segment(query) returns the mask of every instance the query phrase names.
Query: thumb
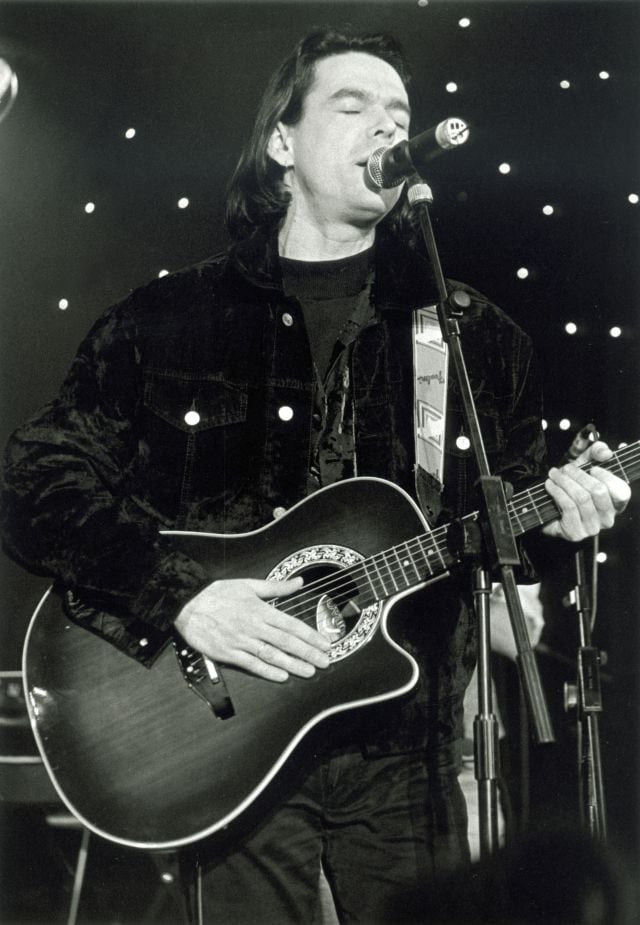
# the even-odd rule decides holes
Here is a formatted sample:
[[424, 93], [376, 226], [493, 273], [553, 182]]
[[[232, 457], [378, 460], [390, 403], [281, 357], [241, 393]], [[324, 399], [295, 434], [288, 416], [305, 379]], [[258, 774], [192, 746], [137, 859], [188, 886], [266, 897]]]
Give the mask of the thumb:
[[269, 580], [249, 579], [247, 583], [260, 599], [264, 599], [284, 597], [300, 589], [304, 583], [302, 576], [285, 580]]

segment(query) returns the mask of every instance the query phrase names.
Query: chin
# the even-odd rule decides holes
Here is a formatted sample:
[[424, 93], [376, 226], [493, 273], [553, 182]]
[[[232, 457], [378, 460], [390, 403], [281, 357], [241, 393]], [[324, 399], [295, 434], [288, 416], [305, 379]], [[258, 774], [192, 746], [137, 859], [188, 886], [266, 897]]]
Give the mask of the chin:
[[374, 192], [367, 190], [365, 195], [356, 202], [349, 204], [349, 221], [358, 226], [375, 226], [389, 214], [396, 204], [399, 198], [399, 192], [395, 190], [386, 190]]

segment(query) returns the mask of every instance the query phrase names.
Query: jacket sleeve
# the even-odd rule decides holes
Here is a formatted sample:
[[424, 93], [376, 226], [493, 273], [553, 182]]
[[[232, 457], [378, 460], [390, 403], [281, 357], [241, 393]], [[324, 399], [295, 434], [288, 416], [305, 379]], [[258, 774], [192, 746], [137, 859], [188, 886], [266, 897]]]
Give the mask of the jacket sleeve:
[[209, 582], [203, 568], [184, 554], [170, 549], [159, 533], [162, 523], [127, 493], [128, 471], [138, 446], [134, 424], [141, 397], [137, 326], [132, 297], [105, 313], [82, 343], [57, 398], [11, 436], [5, 452], [2, 516], [3, 541], [7, 553], [29, 571], [52, 578], [58, 590], [72, 589], [74, 601], [82, 603], [69, 615], [143, 662], [151, 663], [168, 637], [168, 631], [183, 605]]
[[[543, 397], [538, 366], [530, 338], [521, 333], [514, 340], [511, 373], [513, 377], [513, 402], [507, 434], [507, 441], [500, 472], [505, 481], [510, 483], [517, 492], [545, 481], [549, 465], [542, 421]], [[519, 539], [521, 566], [518, 576], [521, 580], [538, 580], [543, 577], [549, 565], [569, 556], [572, 550], [572, 544], [560, 538], [547, 537], [537, 528], [522, 535]]]

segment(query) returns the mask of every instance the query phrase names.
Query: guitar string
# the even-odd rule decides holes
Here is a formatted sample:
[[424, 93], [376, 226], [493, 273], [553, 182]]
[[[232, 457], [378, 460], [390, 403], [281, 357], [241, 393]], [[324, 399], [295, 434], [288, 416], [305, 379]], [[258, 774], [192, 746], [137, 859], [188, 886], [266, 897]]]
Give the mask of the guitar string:
[[[343, 588], [353, 583], [354, 576], [361, 572], [366, 575], [366, 559], [356, 566], [341, 570], [328, 581], [324, 579], [319, 579], [305, 586], [303, 590], [287, 598], [281, 606], [284, 611], [286, 605], [305, 604], [310, 593], [328, 588], [333, 590]], [[446, 535], [447, 527], [441, 527], [390, 549], [370, 557], [369, 561], [374, 560], [378, 557], [386, 559], [387, 554], [392, 551], [397, 555], [396, 550], [403, 544], [407, 552], [412, 558], [411, 547], [417, 547], [419, 551], [423, 542], [426, 537], [431, 537], [432, 545], [437, 551], [440, 558], [444, 562], [443, 552], [449, 552], [446, 542]], [[518, 505], [524, 502], [523, 506], [520, 510], [520, 515], [529, 515], [527, 502], [537, 508], [538, 502], [554, 503], [542, 483], [530, 489], [519, 492], [508, 504], [509, 513], [520, 520], [517, 509]], [[627, 481], [632, 481], [626, 476], [625, 467], [629, 468], [634, 463], [640, 462], [640, 441], [626, 447], [622, 447], [615, 453], [613, 458], [600, 464], [602, 468], [610, 470], [616, 465], [622, 469], [623, 474]], [[317, 605], [313, 602], [299, 618], [311, 626], [316, 622]], [[593, 464], [587, 464], [581, 467], [585, 471], [589, 471]], [[441, 546], [438, 534], [442, 534], [445, 541]], [[274, 605], [278, 602], [278, 598], [268, 602]], [[332, 586], [333, 577], [337, 578], [337, 583]], [[401, 567], [398, 574], [404, 574]], [[425, 563], [430, 565], [425, 555]], [[433, 572], [427, 578], [433, 576]], [[381, 580], [384, 590], [384, 584]], [[407, 587], [411, 586], [410, 582]]]
[[[396, 580], [396, 576], [405, 576], [402, 566], [390, 565], [387, 558], [391, 552], [398, 556], [398, 551], [401, 547], [412, 557], [410, 546], [418, 546], [418, 550], [424, 554], [421, 549], [424, 539], [429, 537], [434, 541], [431, 548], [437, 550], [441, 559], [443, 550], [449, 552], [446, 544], [441, 548], [437, 540], [437, 533], [448, 528], [437, 528], [437, 530], [378, 553], [362, 561], [359, 565], [340, 570], [328, 578], [319, 579], [307, 586], [298, 594], [286, 599], [286, 603], [295, 605], [297, 603], [304, 604], [309, 594], [315, 590], [327, 593], [338, 591], [348, 587], [360, 572], [370, 581], [375, 594], [374, 580], [369, 577], [367, 570], [367, 563], [372, 563], [378, 572], [380, 583], [385, 593], [382, 598], [374, 597], [374, 601], [385, 599], [400, 589]], [[516, 507], [522, 501], [535, 504], [539, 498], [546, 501], [551, 506], [555, 504], [542, 485], [519, 493], [508, 505], [514, 515], [519, 519]], [[606, 462], [605, 466], [609, 468], [624, 457], [640, 459], [640, 453], [634, 448], [638, 445], [634, 445], [623, 449], [627, 452], [619, 452], [613, 459]], [[396, 587], [388, 594], [376, 560], [380, 561], [384, 568], [386, 575], [390, 577]], [[433, 570], [430, 575], [424, 577], [414, 582], [407, 582], [403, 580], [402, 584], [408, 587], [434, 575]], [[526, 515], [530, 513], [528, 506], [526, 502], [520, 510], [520, 515]], [[312, 623], [315, 616], [315, 605], [310, 608]], [[587, 464], [584, 469], [591, 468], [591, 464]], [[306, 616], [301, 618], [307, 623]], [[287, 614], [291, 611], [286, 609]]]
[[[359, 563], [360, 569], [356, 566], [341, 570], [329, 579], [325, 578], [319, 579], [306, 586], [302, 593], [306, 598], [311, 590], [325, 591], [347, 585], [348, 581], [343, 583], [339, 581], [342, 576], [349, 576], [353, 578], [360, 570], [366, 574], [366, 563], [371, 562], [376, 565], [375, 560], [380, 559], [387, 573], [391, 575], [392, 579], [398, 574], [403, 575], [402, 567], [395, 571], [397, 567], [389, 565], [387, 558], [391, 553], [396, 554], [401, 547], [411, 556], [409, 545], [417, 545], [420, 552], [425, 540], [430, 537], [433, 541], [432, 546], [441, 555], [442, 551], [437, 541], [437, 534], [448, 529], [440, 527], [430, 533], [423, 534], [411, 540], [375, 554]], [[518, 520], [530, 513], [530, 507], [532, 503], [536, 505], [539, 500], [548, 502], [549, 506], [553, 506], [554, 502], [550, 495], [545, 491], [544, 485], [537, 485], [531, 489], [521, 491], [508, 504], [511, 513]], [[632, 445], [626, 453], [618, 452], [617, 457], [636, 455], [640, 460], [640, 454]], [[286, 600], [293, 603], [296, 599], [296, 594]], [[338, 579], [338, 585], [331, 585], [334, 578]], [[446, 544], [441, 548], [448, 552]], [[518, 512], [518, 507], [522, 502], [522, 506]], [[615, 464], [615, 459], [608, 462]], [[589, 464], [583, 468], [591, 468]]]
[[[374, 597], [374, 601], [386, 599], [401, 589], [398, 585], [397, 577], [402, 577], [406, 574], [401, 563], [390, 565], [387, 557], [392, 553], [399, 558], [398, 550], [402, 549], [413, 561], [413, 554], [410, 547], [417, 548], [424, 558], [427, 565], [431, 567], [423, 550], [426, 538], [432, 540], [430, 549], [436, 551], [443, 567], [441, 571], [446, 571], [447, 566], [444, 562], [443, 551], [451, 556], [446, 540], [447, 527], [440, 527], [430, 533], [426, 533], [371, 556], [356, 565], [341, 569], [330, 576], [315, 580], [300, 591], [280, 602], [280, 609], [306, 623], [315, 623], [317, 604], [308, 602], [309, 593], [319, 592], [330, 595], [348, 588], [359, 577], [363, 577], [370, 582], [375, 595], [374, 582], [367, 569], [367, 563], [372, 563], [376, 569], [384, 594], [382, 598]], [[517, 507], [522, 501], [536, 506], [539, 499], [554, 505], [553, 500], [541, 484], [520, 492], [508, 504], [509, 512], [519, 520]], [[629, 447], [623, 448], [612, 459], [605, 462], [603, 467], [609, 468], [627, 458], [640, 460], [640, 451], [635, 448], [640, 444], [634, 444]], [[377, 560], [383, 565], [386, 575], [390, 577], [396, 587], [388, 593], [385, 586], [385, 582], [377, 566]], [[402, 584], [406, 588], [435, 576], [435, 571], [410, 583], [403, 578]], [[530, 514], [528, 506], [524, 503], [520, 511], [520, 516]], [[294, 611], [295, 605], [302, 605], [303, 609], [299, 614]], [[580, 467], [587, 471], [591, 468], [591, 464]], [[440, 532], [443, 536], [443, 543], [437, 538]], [[417, 572], [417, 565], [412, 561], [412, 565]], [[449, 564], [453, 564], [456, 559], [450, 559]], [[268, 603], [275, 604], [278, 599]]]
[[[309, 594], [334, 596], [341, 591], [351, 588], [361, 578], [370, 583], [375, 595], [368, 606], [380, 600], [385, 600], [402, 587], [394, 588], [392, 592], [387, 592], [384, 579], [377, 568], [378, 582], [385, 593], [380, 598], [375, 591], [374, 579], [369, 577], [368, 564], [375, 560], [382, 560], [392, 551], [401, 547], [413, 560], [414, 552], [420, 552], [427, 566], [432, 566], [422, 551], [424, 538], [435, 538], [436, 531], [412, 539], [388, 550], [382, 551], [355, 564], [338, 570], [330, 575], [316, 580], [287, 598], [269, 601], [290, 615], [295, 616], [305, 622], [314, 622], [318, 602], [309, 600]], [[437, 550], [437, 556], [433, 555], [434, 561], [437, 557], [442, 567], [445, 572], [448, 565], [444, 563], [445, 553], [450, 557], [446, 542], [445, 528], [440, 527], [437, 532], [443, 534], [443, 540], [432, 542], [430, 548]], [[385, 574], [394, 578], [405, 574], [401, 566], [397, 565], [394, 572], [389, 563], [385, 563]], [[418, 584], [434, 576], [440, 570], [432, 570], [429, 574], [416, 578], [415, 582], [402, 582], [405, 588]], [[303, 608], [299, 613], [295, 612], [295, 605], [299, 605]], [[450, 558], [449, 565], [455, 561]], [[310, 615], [309, 621], [306, 614]]]

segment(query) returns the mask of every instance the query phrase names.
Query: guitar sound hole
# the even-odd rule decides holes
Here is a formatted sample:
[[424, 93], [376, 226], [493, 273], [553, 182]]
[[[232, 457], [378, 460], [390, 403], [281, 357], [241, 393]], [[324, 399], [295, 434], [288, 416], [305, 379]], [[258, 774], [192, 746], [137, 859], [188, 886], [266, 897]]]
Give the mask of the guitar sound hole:
[[315, 611], [315, 628], [333, 643], [348, 635], [357, 624], [360, 618], [361, 610], [357, 602], [358, 588], [346, 570], [331, 564], [322, 563], [307, 566], [297, 573], [304, 577], [305, 585], [309, 590], [309, 607]]

